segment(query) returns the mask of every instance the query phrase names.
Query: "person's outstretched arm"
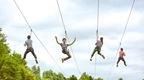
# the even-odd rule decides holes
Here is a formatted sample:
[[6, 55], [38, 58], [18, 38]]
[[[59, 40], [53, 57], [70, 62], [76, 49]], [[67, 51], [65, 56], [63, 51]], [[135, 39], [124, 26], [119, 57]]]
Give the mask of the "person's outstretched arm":
[[70, 46], [76, 41], [76, 37], [73, 42], [67, 45]]
[[58, 41], [57, 36], [55, 36], [56, 41], [60, 46], [60, 43]]

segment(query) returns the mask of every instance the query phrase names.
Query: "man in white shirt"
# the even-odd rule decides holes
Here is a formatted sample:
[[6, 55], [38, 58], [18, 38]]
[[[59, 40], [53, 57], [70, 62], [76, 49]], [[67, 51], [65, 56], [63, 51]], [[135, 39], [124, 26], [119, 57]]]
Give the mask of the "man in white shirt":
[[100, 40], [97, 40], [96, 45], [95, 43], [96, 46], [91, 56], [90, 61], [92, 61], [92, 57], [93, 57], [96, 51], [97, 51], [99, 55], [103, 57], [104, 60], [105, 58], [106, 57], [99, 52], [101, 52], [101, 48], [103, 44], [103, 37], [100, 37]]
[[62, 49], [62, 53], [66, 54], [68, 57], [64, 58], [62, 58], [62, 63], [67, 60], [71, 58], [71, 56], [68, 49], [67, 48], [67, 47], [72, 45], [76, 40], [76, 37], [73, 42], [69, 44], [66, 44], [66, 38], [63, 38], [62, 41], [64, 43], [59, 43], [57, 37], [55, 35], [56, 42], [60, 45]]
[[35, 54], [34, 50], [32, 46], [32, 42], [30, 34], [29, 36], [28, 34], [27, 39], [25, 42], [24, 46], [27, 46], [27, 48], [24, 54], [23, 60], [24, 59], [25, 59], [27, 54], [30, 52], [31, 52], [34, 57], [37, 64], [38, 64], [37, 57]]

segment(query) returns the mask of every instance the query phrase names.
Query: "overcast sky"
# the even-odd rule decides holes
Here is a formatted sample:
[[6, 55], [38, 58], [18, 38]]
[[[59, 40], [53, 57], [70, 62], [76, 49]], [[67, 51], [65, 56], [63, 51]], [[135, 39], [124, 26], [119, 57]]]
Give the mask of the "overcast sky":
[[[122, 62], [120, 62], [119, 66], [120, 67], [116, 68], [116, 63], [118, 56], [116, 56], [117, 51], [119, 44], [126, 22], [133, 0], [100, 0], [99, 29], [99, 36], [104, 36], [104, 44], [102, 49], [102, 53], [107, 57], [104, 61], [99, 55], [96, 55], [96, 63], [94, 60], [94, 56], [92, 62], [89, 61], [92, 52], [95, 46], [96, 38], [96, 34], [95, 34], [97, 22], [97, 0], [59, 0], [59, 2], [68, 34], [69, 39], [70, 37], [70, 43], [76, 36], [77, 41], [71, 46], [72, 50], [71, 54], [72, 58], [62, 64], [61, 62], [61, 58], [66, 56], [61, 52], [61, 48], [56, 42], [54, 36], [58, 36], [59, 42], [64, 36], [64, 31], [61, 20], [60, 15], [58, 11], [57, 5], [55, 0], [16, 0], [27, 19], [31, 26], [33, 30], [46, 47], [48, 52], [44, 49], [34, 35], [32, 34], [33, 45], [36, 54], [38, 58], [40, 69], [41, 67], [42, 71], [50, 69], [54, 70], [56, 72], [61, 72], [68, 76], [74, 74], [78, 76], [80, 75], [78, 69], [74, 60], [74, 55], [81, 73], [86, 72], [91, 75], [95, 77], [101, 77], [107, 80], [116, 80], [121, 77], [125, 80], [142, 80], [144, 77], [144, 63], [143, 65], [144, 57], [144, 44], [143, 46], [144, 39], [143, 34], [144, 36], [144, 26], [143, 28], [144, 22], [144, 0], [136, 0], [129, 22], [126, 32], [122, 42], [122, 46], [126, 53], [125, 59], [127, 63], [127, 67], [124, 66]], [[23, 54], [26, 48], [23, 45], [25, 41], [27, 36], [30, 32], [29, 28], [12, 0], [0, 0], [0, 27], [3, 28], [3, 32], [7, 35], [7, 39], [10, 47], [14, 52], [14, 50], [19, 53], [23, 56]], [[28, 54], [26, 60], [31, 68], [35, 64], [34, 57], [30, 54]], [[62, 70], [59, 69], [60, 66]]]

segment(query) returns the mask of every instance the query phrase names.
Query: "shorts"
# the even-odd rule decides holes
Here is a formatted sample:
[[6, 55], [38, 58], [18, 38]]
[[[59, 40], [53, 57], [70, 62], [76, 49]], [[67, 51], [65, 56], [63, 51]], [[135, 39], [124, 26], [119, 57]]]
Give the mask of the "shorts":
[[27, 54], [29, 52], [34, 52], [34, 49], [32, 48], [27, 48], [26, 50]]
[[62, 53], [67, 54], [68, 52], [68, 50], [64, 49], [63, 48]]
[[97, 46], [96, 48], [95, 46], [95, 51], [101, 51], [101, 48]]
[[118, 60], [120, 60], [124, 61], [124, 58], [123, 57], [119, 57]]

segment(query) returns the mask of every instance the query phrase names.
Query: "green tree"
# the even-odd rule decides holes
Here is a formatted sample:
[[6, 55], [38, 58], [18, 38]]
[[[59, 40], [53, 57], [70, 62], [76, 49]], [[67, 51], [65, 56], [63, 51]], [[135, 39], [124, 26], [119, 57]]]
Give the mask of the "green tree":
[[56, 80], [56, 73], [55, 73], [51, 70], [47, 71], [44, 71], [43, 74], [43, 80]]
[[97, 80], [104, 80], [101, 78], [96, 78], [98, 79], [94, 79]]
[[5, 62], [5, 59], [4, 59], [6, 56], [10, 51], [9, 47], [7, 45], [6, 40], [6, 36], [2, 33], [2, 29], [0, 27], [0, 71], [2, 67], [4, 62]]
[[41, 80], [40, 71], [40, 67], [38, 66], [33, 66], [32, 68], [32, 72], [35, 74], [36, 78], [36, 80]]
[[87, 74], [86, 73], [86, 72], [82, 74], [80, 78], [80, 80], [93, 80], [93, 78]]
[[71, 75], [73, 76], [69, 76], [71, 77], [66, 80], [78, 80], [76, 76], [75, 75]]
[[89, 76], [89, 79], [92, 80], [93, 80], [92, 76]]
[[57, 74], [51, 70], [47, 71], [44, 71], [43, 74], [43, 80], [66, 80], [66, 79], [62, 73], [59, 73]]
[[119, 78], [118, 80], [123, 80], [123, 78]]
[[66, 80], [66, 79], [62, 73], [58, 73], [57, 78], [57, 80]]

